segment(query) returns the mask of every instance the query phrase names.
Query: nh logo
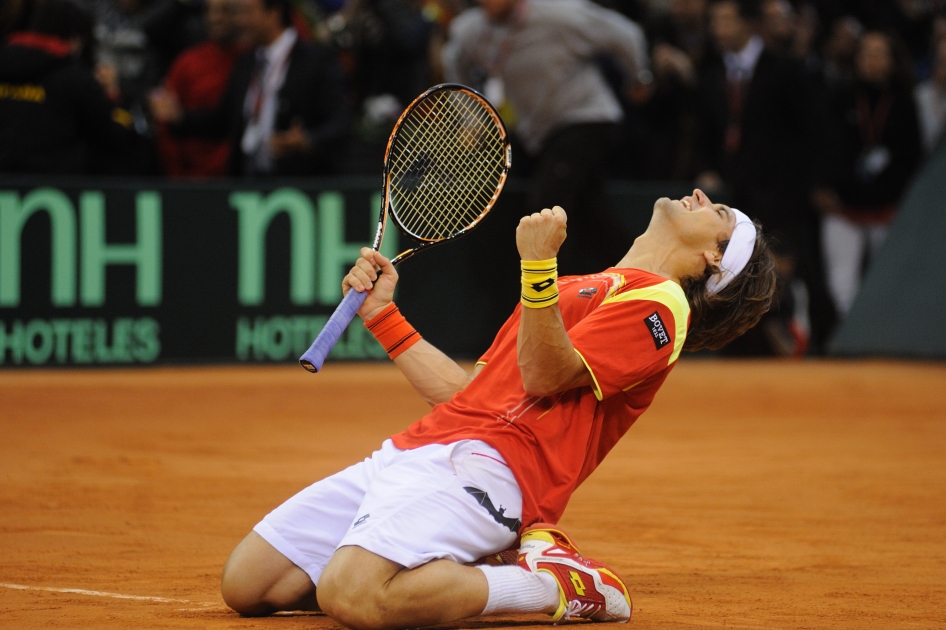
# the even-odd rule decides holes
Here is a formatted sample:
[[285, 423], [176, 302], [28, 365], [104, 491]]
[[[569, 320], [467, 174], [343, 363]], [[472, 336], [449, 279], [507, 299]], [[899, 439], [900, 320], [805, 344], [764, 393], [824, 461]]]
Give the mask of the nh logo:
[[[288, 214], [291, 228], [290, 249], [290, 300], [295, 305], [336, 304], [341, 298], [341, 281], [346, 270], [360, 255], [360, 248], [371, 245], [371, 241], [350, 243], [345, 241], [345, 206], [343, 196], [337, 192], [323, 192], [317, 198], [318, 213], [309, 197], [298, 189], [284, 188], [265, 195], [255, 192], [233, 192], [229, 198], [230, 205], [238, 212], [239, 254], [238, 283], [238, 299], [241, 305], [254, 306], [263, 304], [265, 300], [266, 233], [273, 219], [280, 213]], [[391, 257], [398, 251], [395, 230], [389, 230], [380, 251], [387, 257]], [[373, 218], [381, 203], [381, 193], [375, 193], [368, 209]], [[371, 229], [373, 234], [375, 223], [370, 221]]]
[[109, 244], [105, 243], [105, 198], [101, 191], [83, 191], [79, 198], [79, 222], [72, 201], [61, 191], [51, 188], [39, 188], [22, 197], [11, 191], [0, 191], [0, 307], [16, 307], [20, 305], [21, 283], [21, 240], [23, 227], [31, 216], [42, 211], [49, 215], [51, 227], [51, 301], [54, 306], [74, 306], [77, 301], [77, 231], [80, 256], [79, 303], [83, 306], [101, 306], [105, 301], [105, 272], [108, 265], [134, 265], [137, 271], [136, 296], [138, 306], [160, 305], [162, 293], [162, 212], [160, 195], [152, 191], [138, 192], [136, 200], [137, 239], [135, 243]]

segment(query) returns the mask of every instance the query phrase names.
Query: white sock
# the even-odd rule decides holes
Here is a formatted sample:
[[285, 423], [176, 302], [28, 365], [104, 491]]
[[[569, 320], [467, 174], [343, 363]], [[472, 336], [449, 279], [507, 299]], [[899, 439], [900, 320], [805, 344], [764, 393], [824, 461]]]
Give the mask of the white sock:
[[481, 614], [541, 612], [554, 613], [560, 602], [559, 589], [554, 577], [544, 572], [533, 573], [517, 566], [497, 566], [482, 565], [475, 567], [484, 572], [488, 583], [489, 593], [486, 607]]

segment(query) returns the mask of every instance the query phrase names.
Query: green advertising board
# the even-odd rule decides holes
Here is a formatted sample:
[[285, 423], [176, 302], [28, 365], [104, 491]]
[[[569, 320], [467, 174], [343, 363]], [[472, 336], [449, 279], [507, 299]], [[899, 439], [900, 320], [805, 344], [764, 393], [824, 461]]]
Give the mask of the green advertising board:
[[[380, 184], [374, 177], [272, 182], [171, 183], [166, 180], [136, 180], [0, 177], [0, 366], [113, 365], [202, 362], [292, 362], [307, 348], [341, 298], [341, 278], [374, 236], [380, 200]], [[483, 352], [518, 300], [518, 260], [514, 229], [524, 209], [525, 188], [514, 181], [482, 227], [463, 239], [413, 258], [400, 267], [398, 305], [425, 337], [452, 356], [474, 358]], [[632, 235], [645, 228], [654, 198], [682, 192], [679, 186], [646, 187], [615, 185], [610, 193], [618, 216]], [[330, 355], [330, 359], [383, 359], [384, 352], [360, 323], [354, 323]], [[386, 234], [382, 250], [389, 257], [408, 245], [392, 227]]]
[[[380, 200], [377, 186], [365, 181], [345, 181], [344, 190], [315, 184], [305, 188], [288, 186], [262, 190], [228, 186], [155, 186], [145, 182], [58, 182], [54, 185], [22, 180], [18, 185], [0, 187], [0, 363], [5, 365], [120, 364], [202, 360], [282, 361], [295, 359], [310, 343], [341, 296], [340, 281], [362, 247], [370, 245]], [[353, 326], [332, 355], [337, 358], [376, 358], [385, 354], [361, 326]], [[382, 248], [386, 254], [397, 252], [397, 234], [390, 234]]]

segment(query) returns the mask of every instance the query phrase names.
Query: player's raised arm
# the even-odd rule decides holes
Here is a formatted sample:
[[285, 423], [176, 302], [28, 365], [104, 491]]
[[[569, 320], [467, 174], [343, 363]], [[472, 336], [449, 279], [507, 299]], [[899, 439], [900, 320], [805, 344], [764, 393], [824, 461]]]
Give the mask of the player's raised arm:
[[560, 206], [521, 218], [516, 234], [517, 245], [522, 261], [522, 311], [517, 346], [518, 363], [525, 391], [531, 395], [548, 396], [565, 390], [592, 384], [592, 376], [576, 352], [569, 338], [558, 306], [557, 273], [556, 256], [566, 236], [566, 214]]
[[345, 295], [349, 290], [368, 291], [368, 296], [358, 312], [368, 329], [378, 340], [417, 392], [431, 405], [446, 401], [468, 384], [471, 377], [461, 366], [421, 337], [419, 333], [408, 323], [393, 302], [393, 295], [398, 279], [396, 269], [389, 259], [369, 248], [363, 248], [359, 259], [343, 280], [342, 288]]

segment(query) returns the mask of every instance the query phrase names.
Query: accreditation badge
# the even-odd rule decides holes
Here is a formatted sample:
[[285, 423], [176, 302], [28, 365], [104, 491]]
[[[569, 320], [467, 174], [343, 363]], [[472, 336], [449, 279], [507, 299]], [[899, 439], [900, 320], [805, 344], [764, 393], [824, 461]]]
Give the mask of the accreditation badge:
[[856, 167], [857, 176], [863, 182], [868, 182], [873, 180], [885, 170], [891, 161], [891, 153], [885, 146], [875, 146], [866, 150], [859, 156]]

